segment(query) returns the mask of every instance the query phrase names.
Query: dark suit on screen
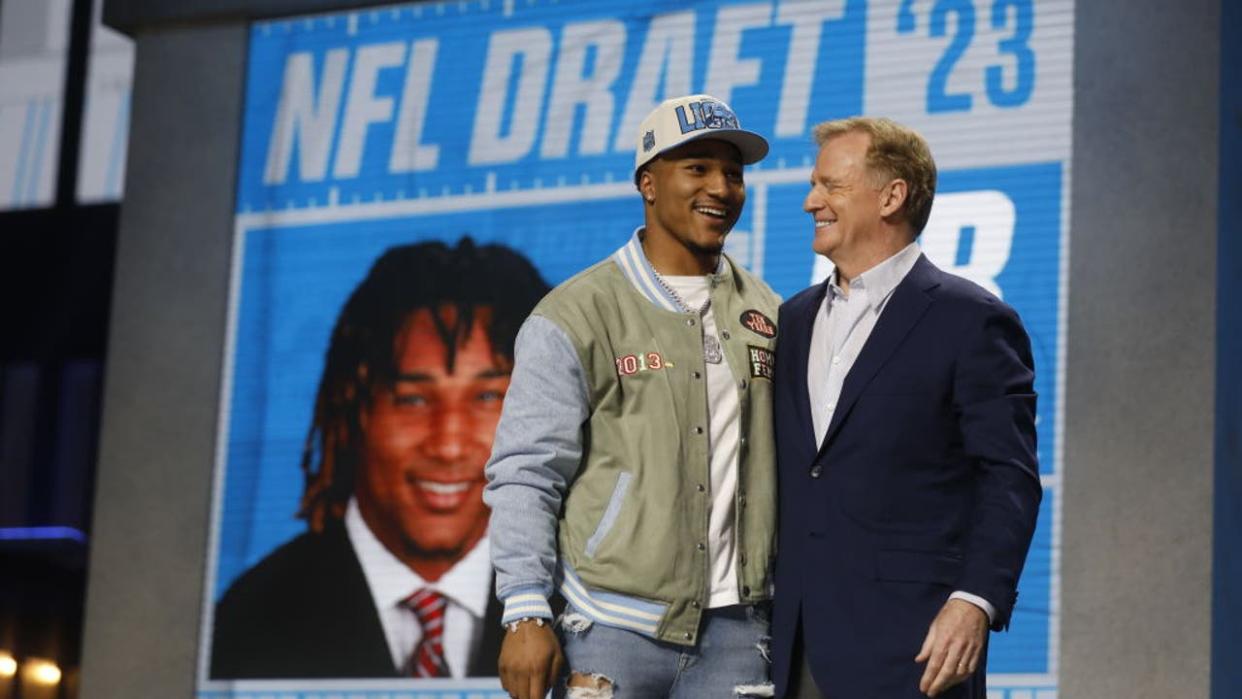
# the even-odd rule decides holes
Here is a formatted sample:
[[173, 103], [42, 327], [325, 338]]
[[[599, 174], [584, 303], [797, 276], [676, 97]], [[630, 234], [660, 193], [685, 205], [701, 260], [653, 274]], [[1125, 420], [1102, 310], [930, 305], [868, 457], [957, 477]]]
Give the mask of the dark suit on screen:
[[[993, 630], [1006, 628], [1017, 595], [1016, 586], [1034, 530], [1041, 492], [1035, 447], [1033, 365], [1028, 338], [1013, 310], [978, 286], [942, 271], [921, 256], [890, 297], [846, 379], [822, 445], [816, 444], [807, 387], [807, 364], [814, 318], [826, 293], [827, 282], [802, 291], [780, 307], [774, 405], [778, 452], [780, 514], [773, 631], [773, 675], [779, 697], [789, 685], [792, 653], [799, 624], [809, 665], [820, 691], [832, 699], [898, 699], [924, 697], [917, 689], [924, 666], [913, 662], [933, 619], [954, 590], [981, 596], [996, 608]], [[942, 697], [984, 697], [984, 670], [982, 662], [977, 673]]]
[[[398, 676], [367, 583], [344, 526], [337, 524], [327, 527], [322, 534], [304, 533], [276, 550], [236, 580], [215, 607], [210, 676], [214, 679], [272, 678], [386, 678]], [[480, 645], [472, 650], [468, 676], [496, 676], [501, 633], [501, 606], [490, 594]]]

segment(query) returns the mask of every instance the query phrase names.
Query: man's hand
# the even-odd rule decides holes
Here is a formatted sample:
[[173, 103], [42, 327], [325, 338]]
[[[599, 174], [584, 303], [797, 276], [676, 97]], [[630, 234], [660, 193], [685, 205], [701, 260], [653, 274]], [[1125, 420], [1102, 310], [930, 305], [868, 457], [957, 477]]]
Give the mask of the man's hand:
[[531, 620], [518, 625], [516, 631], [506, 631], [499, 659], [499, 673], [503, 689], [516, 699], [543, 699], [559, 676], [565, 661], [560, 645], [549, 623], [540, 625]]
[[987, 613], [973, 604], [959, 599], [949, 599], [931, 624], [921, 650], [915, 659], [916, 663], [928, 663], [919, 684], [919, 690], [930, 697], [934, 697], [945, 690], [963, 681], [976, 671], [988, 629]]

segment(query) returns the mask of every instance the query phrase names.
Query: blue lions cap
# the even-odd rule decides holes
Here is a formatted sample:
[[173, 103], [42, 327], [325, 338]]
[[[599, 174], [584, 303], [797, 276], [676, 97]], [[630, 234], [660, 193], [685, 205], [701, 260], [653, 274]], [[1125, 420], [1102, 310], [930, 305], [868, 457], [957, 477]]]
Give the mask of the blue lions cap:
[[735, 145], [741, 153], [742, 163], [748, 165], [760, 161], [768, 154], [769, 144], [760, 134], [742, 129], [740, 123], [732, 109], [724, 102], [710, 95], [698, 94], [666, 100], [654, 109], [643, 121], [639, 127], [634, 169], [635, 180], [643, 166], [664, 152], [688, 142], [703, 138], [723, 140]]

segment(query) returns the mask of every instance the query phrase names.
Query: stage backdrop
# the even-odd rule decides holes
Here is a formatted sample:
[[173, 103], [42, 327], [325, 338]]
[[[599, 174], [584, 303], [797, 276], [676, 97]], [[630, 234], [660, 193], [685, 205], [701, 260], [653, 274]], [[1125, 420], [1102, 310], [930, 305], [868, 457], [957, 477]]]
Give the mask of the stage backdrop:
[[826, 270], [810, 251], [811, 221], [800, 209], [815, 152], [809, 129], [821, 120], [860, 114], [885, 115], [917, 128], [928, 138], [940, 168], [939, 192], [921, 244], [934, 263], [984, 286], [1018, 309], [1032, 338], [1037, 366], [1039, 452], [1045, 497], [1011, 629], [991, 637], [989, 699], [1046, 699], [1056, 696], [1059, 523], [1073, 20], [1073, 0], [826, 0], [665, 2], [632, 0], [466, 0], [402, 5], [261, 23], [252, 27], [237, 198], [231, 304], [219, 437], [210, 565], [203, 610], [199, 697], [503, 697], [496, 679], [231, 679], [211, 675], [215, 606], [241, 575], [307, 529], [296, 515], [304, 485], [300, 464], [334, 322], [347, 298], [387, 248], [426, 241], [499, 243], [526, 257], [553, 286], [621, 246], [641, 220], [641, 206], [630, 179], [638, 122], [666, 97], [704, 91], [732, 104], [743, 124], [771, 140], [771, 155], [747, 171], [748, 202], [727, 250], [785, 297], [823, 278]]

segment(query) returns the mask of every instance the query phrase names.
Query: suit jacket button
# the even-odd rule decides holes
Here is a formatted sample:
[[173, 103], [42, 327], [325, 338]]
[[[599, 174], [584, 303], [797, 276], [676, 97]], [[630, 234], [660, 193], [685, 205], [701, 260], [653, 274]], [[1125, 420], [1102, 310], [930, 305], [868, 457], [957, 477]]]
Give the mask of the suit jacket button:
[[695, 609], [699, 609], [701, 606], [700, 602], [697, 600], [692, 600], [691, 603], [691, 607]]
[[751, 589], [747, 586], [743, 586], [742, 591], [743, 598], [744, 597], [749, 597], [751, 593]]
[[810, 470], [810, 475], [813, 479], [817, 479], [821, 476], [822, 472], [822, 468], [819, 464], [815, 464]]

